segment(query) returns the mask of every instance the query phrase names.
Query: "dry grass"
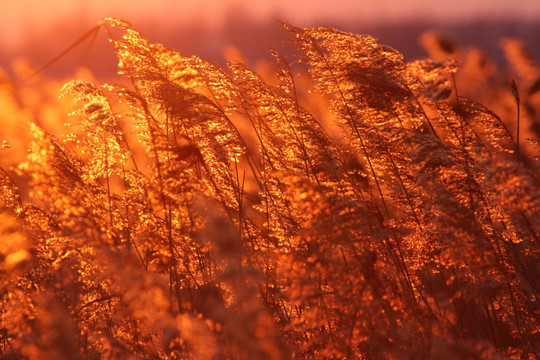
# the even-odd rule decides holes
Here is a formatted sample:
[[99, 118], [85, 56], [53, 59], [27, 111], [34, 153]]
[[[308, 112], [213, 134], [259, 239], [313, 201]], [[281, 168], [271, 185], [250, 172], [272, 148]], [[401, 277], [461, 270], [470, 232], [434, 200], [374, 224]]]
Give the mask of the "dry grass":
[[[538, 97], [533, 78], [521, 88], [497, 86], [486, 59], [448, 54], [446, 59], [405, 62], [401, 54], [371, 38], [323, 28], [303, 29], [283, 25], [299, 55], [292, 61], [274, 51], [274, 73], [262, 76], [240, 63], [230, 63], [226, 69], [196, 57], [186, 57], [160, 45], [150, 45], [129, 23], [109, 17], [96, 28], [106, 30], [118, 56], [120, 72], [129, 86], [72, 81], [61, 92], [75, 103], [72, 132], [62, 142], [36, 124], [28, 124], [30, 151], [18, 165], [5, 161], [0, 172], [1, 195], [0, 228], [0, 357], [7, 359], [324, 359], [533, 359], [540, 351], [538, 312], [540, 211], [538, 144], [533, 111]], [[503, 122], [494, 112], [460, 94], [484, 87], [498, 92], [491, 103], [515, 102], [523, 108], [520, 121]], [[507, 52], [524, 77], [539, 69], [516, 52], [516, 40], [506, 39]], [[307, 91], [305, 78], [296, 76], [297, 63], [308, 67], [316, 91]], [[3, 98], [18, 114], [24, 107], [14, 101], [14, 89], [2, 87]], [[333, 116], [319, 116], [320, 103], [330, 106]], [[436, 54], [437, 38], [431, 33], [429, 45]], [[6, 147], [1, 153], [15, 154]]]

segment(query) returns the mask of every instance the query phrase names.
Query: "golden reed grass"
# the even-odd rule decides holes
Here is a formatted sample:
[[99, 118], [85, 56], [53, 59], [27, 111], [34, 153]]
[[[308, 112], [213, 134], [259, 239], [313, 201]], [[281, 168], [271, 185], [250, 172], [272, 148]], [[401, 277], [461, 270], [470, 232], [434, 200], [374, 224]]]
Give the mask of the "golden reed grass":
[[[63, 87], [63, 96], [74, 101], [72, 132], [61, 141], [36, 123], [30, 125], [29, 151], [24, 161], [0, 170], [0, 320], [0, 358], [10, 359], [534, 359], [540, 351], [538, 315], [540, 208], [538, 137], [519, 139], [519, 121], [503, 122], [492, 110], [462, 95], [486, 85], [495, 91], [493, 64], [474, 51], [464, 59], [454, 50], [443, 57], [406, 63], [400, 53], [373, 38], [325, 28], [303, 29], [282, 25], [297, 50], [293, 61], [273, 50], [273, 73], [261, 75], [238, 62], [224, 68], [197, 57], [186, 57], [163, 46], [151, 44], [125, 20], [107, 18], [85, 36], [105, 29], [117, 53], [124, 85], [72, 81]], [[534, 134], [535, 78], [498, 92], [493, 104], [509, 98], [525, 109], [520, 117], [533, 127], [522, 134]], [[516, 40], [504, 40], [513, 65], [524, 63], [538, 73], [538, 67], [515, 52]], [[438, 57], [446, 49], [435, 33], [423, 37]], [[326, 103], [332, 112], [322, 114], [316, 107]], [[308, 67], [311, 80], [295, 75]], [[16, 89], [3, 86], [4, 98]], [[6, 142], [0, 152], [9, 155]]]

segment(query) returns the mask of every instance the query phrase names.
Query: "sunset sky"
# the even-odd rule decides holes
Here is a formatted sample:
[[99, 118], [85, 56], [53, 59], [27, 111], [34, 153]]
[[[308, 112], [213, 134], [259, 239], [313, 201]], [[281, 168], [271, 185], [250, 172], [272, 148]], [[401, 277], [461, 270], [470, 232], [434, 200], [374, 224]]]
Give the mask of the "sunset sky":
[[[501, 59], [498, 42], [501, 37], [509, 36], [521, 38], [532, 48], [535, 56], [540, 56], [540, 48], [536, 35], [540, 26], [540, 0], [455, 0], [451, 1], [431, 0], [168, 0], [0, 0], [0, 68], [11, 69], [14, 60], [24, 58], [37, 68], [54, 58], [105, 17], [117, 17], [131, 22], [151, 43], [161, 43], [186, 55], [196, 55], [219, 62], [226, 58], [226, 49], [232, 45], [253, 61], [267, 54], [268, 46], [279, 46], [284, 42], [277, 20], [305, 27], [328, 26], [351, 32], [369, 34], [400, 51], [409, 59], [419, 58], [425, 54], [418, 44], [418, 38], [424, 30], [439, 29], [463, 46], [476, 46], [487, 51], [490, 56]], [[83, 43], [46, 71], [59, 74], [82, 65], [89, 67], [95, 73], [108, 74], [115, 73], [116, 60], [103, 32], [96, 41]]]
[[277, 18], [299, 25], [312, 25], [322, 20], [341, 21], [347, 22], [356, 21], [369, 23], [380, 22], [395, 22], [414, 19], [426, 19], [443, 22], [452, 21], [469, 21], [478, 19], [493, 18], [540, 19], [540, 0], [462, 0], [444, 1], [422, 0], [331, 0], [301, 0], [297, 1], [285, 0], [135, 0], [128, 1], [112, 0], [1, 0], [0, 10], [0, 44], [11, 46], [17, 43], [23, 38], [44, 31], [52, 25], [72, 19], [94, 25], [99, 19], [108, 16], [122, 17], [132, 22], [160, 20], [173, 23], [199, 21], [204, 24], [220, 24], [231, 10], [244, 7], [246, 15], [256, 19]]

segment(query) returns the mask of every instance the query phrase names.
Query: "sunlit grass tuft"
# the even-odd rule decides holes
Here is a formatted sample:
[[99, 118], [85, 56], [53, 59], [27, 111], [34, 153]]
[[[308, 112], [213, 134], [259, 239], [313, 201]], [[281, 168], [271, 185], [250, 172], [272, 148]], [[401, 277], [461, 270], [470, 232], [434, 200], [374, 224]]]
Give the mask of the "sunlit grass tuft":
[[[303, 29], [284, 24], [285, 32], [298, 51], [292, 60], [273, 50], [273, 73], [261, 75], [240, 62], [230, 62], [225, 68], [148, 42], [131, 24], [107, 17], [86, 35], [105, 30], [118, 56], [123, 85], [76, 80], [64, 85], [61, 95], [74, 103], [67, 135], [55, 137], [55, 129], [27, 111], [48, 105], [38, 98], [32, 105], [17, 88], [0, 84], [1, 100], [30, 134], [22, 143], [7, 138], [1, 148], [0, 190], [0, 357], [42, 359], [160, 358], [167, 359], [488, 359], [507, 358], [532, 359], [540, 352], [538, 315], [540, 207], [538, 150], [533, 109], [536, 93], [519, 87], [498, 87], [487, 63], [470, 56], [460, 73], [458, 51], [441, 43], [434, 34], [424, 36], [424, 45], [443, 58], [407, 63], [400, 53], [370, 37], [325, 28]], [[491, 102], [516, 100], [503, 117], [461, 94], [487, 86], [497, 95]], [[514, 67], [522, 63], [513, 55]], [[519, 76], [530, 74], [520, 67]], [[529, 112], [519, 113], [525, 103]]]

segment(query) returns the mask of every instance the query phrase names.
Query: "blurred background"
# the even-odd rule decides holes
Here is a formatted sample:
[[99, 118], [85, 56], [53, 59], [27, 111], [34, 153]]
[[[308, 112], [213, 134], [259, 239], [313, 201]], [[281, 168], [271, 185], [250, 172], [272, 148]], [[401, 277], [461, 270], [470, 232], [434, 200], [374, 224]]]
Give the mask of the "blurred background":
[[[478, 47], [496, 62], [501, 63], [503, 58], [499, 42], [502, 37], [516, 37], [522, 39], [535, 57], [540, 59], [540, 0], [455, 0], [451, 1], [421, 0], [215, 0], [48, 0], [1, 0], [0, 5], [0, 66], [8, 70], [15, 59], [23, 57], [34, 66], [39, 67], [55, 57], [96, 24], [101, 18], [109, 16], [122, 18], [130, 22], [152, 42], [159, 42], [186, 55], [194, 54], [222, 63], [227, 58], [241, 54], [248, 63], [267, 56], [269, 46], [282, 49], [284, 41], [277, 19], [298, 26], [331, 26], [341, 30], [372, 35], [403, 53], [408, 61], [427, 56], [419, 43], [419, 36], [430, 28], [460, 47]], [[112, 76], [116, 70], [116, 61], [104, 33], [93, 42], [87, 40], [46, 70], [49, 76], [58, 76], [71, 73], [80, 66], [89, 67], [96, 76]]]
[[[88, 36], [59, 59], [54, 60], [105, 17], [118, 17], [130, 22], [152, 43], [160, 43], [187, 56], [196, 55], [224, 65], [227, 60], [240, 60], [263, 76], [271, 73], [269, 49], [274, 48], [287, 55], [294, 52], [281, 30], [280, 20], [301, 27], [325, 26], [360, 34], [369, 34], [400, 51], [408, 62], [423, 58], [442, 59], [453, 58], [460, 64], [455, 79], [459, 95], [478, 101], [500, 116], [512, 133], [517, 135], [515, 96], [510, 85], [515, 79], [521, 99], [521, 135], [523, 139], [540, 137], [540, 0], [233, 0], [0, 0], [0, 118], [0, 151], [0, 161], [14, 165], [24, 160], [29, 139], [25, 135], [29, 123], [35, 123], [54, 134], [63, 134], [73, 131], [62, 126], [73, 109], [70, 97], [59, 99], [60, 89], [71, 79], [82, 79], [97, 83], [122, 83], [123, 79], [117, 75], [117, 59], [103, 28], [93, 40]], [[332, 114], [320, 96], [305, 96], [304, 105], [324, 123], [332, 123]], [[304, 94], [312, 87], [307, 76], [297, 80]], [[29, 76], [45, 65], [45, 69], [36, 76]], [[4, 141], [12, 148], [8, 153]], [[540, 156], [537, 148], [534, 156]]]

